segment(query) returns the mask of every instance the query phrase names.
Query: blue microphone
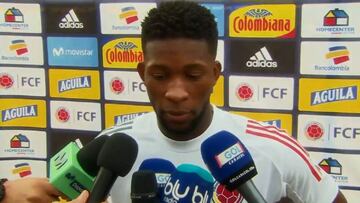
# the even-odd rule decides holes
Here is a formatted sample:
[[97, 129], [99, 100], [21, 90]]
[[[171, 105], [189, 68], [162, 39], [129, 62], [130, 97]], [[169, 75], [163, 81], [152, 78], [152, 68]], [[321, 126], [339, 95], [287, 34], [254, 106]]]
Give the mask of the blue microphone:
[[248, 202], [255, 203], [266, 203], [264, 198], [255, 186], [251, 179], [258, 174], [253, 160], [249, 152], [237, 137], [229, 132], [225, 131], [220, 131], [203, 142], [201, 146], [201, 152], [203, 160], [214, 177], [218, 182], [226, 186], [229, 190], [233, 191], [235, 189], [241, 193]]
[[166, 203], [174, 203], [172, 202], [181, 203], [210, 203], [212, 198], [214, 187], [214, 181], [210, 173], [200, 167], [190, 164], [182, 164], [175, 169], [171, 174], [169, 179], [165, 186], [164, 191], [164, 196], [160, 199]]
[[158, 196], [160, 199], [163, 195], [163, 192], [165, 185], [169, 178], [171, 173], [176, 169], [173, 163], [165, 159], [157, 158], [151, 158], [143, 161], [139, 167], [139, 171], [142, 170], [149, 170], [154, 172], [155, 174], [158, 190]]

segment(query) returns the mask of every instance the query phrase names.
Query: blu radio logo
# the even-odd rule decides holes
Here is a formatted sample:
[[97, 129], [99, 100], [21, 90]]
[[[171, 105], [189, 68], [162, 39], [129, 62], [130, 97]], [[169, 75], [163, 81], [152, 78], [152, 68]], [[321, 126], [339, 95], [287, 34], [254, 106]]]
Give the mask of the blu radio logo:
[[125, 7], [121, 9], [121, 13], [119, 15], [120, 19], [121, 19], [125, 20], [126, 24], [130, 24], [139, 20], [138, 17], [138, 13], [134, 6], [127, 6], [129, 7]]
[[61, 101], [50, 101], [51, 121], [51, 127], [58, 129], [72, 129], [76, 130], [97, 131], [101, 131], [101, 109], [99, 103], [83, 102]]
[[317, 105], [325, 103], [340, 101], [349, 100], [357, 100], [357, 96], [358, 88], [357, 86], [351, 86], [347, 87], [343, 87], [318, 91], [312, 92], [311, 95], [311, 105]]
[[32, 174], [31, 167], [29, 163], [24, 162], [24, 163], [15, 164], [14, 167], [14, 169], [12, 171], [13, 174], [18, 174], [20, 178], [22, 178], [28, 176]]
[[343, 63], [347, 61], [349, 61], [349, 51], [348, 51], [346, 46], [334, 46], [329, 48], [329, 53], [326, 54], [326, 58], [328, 59], [332, 59], [335, 65]]
[[228, 164], [230, 165], [240, 159], [245, 156], [244, 154], [245, 150], [244, 149], [240, 144], [241, 143], [236, 143], [225, 150], [216, 156], [215, 158], [219, 167], [220, 168], [226, 164]]
[[229, 35], [232, 37], [262, 37], [285, 38], [295, 38], [295, 5], [291, 4], [284, 4], [282, 5], [257, 5], [247, 6], [241, 7], [232, 12], [229, 17]]
[[107, 42], [103, 47], [103, 62], [104, 67], [116, 68], [120, 67], [127, 68], [136, 68], [136, 67], [139, 62], [143, 62], [144, 58], [143, 52], [141, 48], [141, 43], [139, 38], [119, 38], [121, 39], [117, 39]]

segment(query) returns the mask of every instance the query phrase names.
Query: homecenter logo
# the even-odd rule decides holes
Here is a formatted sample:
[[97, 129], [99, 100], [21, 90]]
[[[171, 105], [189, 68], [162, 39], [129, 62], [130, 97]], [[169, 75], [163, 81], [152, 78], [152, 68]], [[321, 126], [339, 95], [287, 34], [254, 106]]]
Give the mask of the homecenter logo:
[[34, 117], [38, 116], [38, 109], [37, 105], [32, 105], [28, 106], [25, 106], [13, 108], [1, 110], [1, 121], [4, 122], [9, 121], [15, 119], [26, 117]]
[[232, 37], [254, 37], [295, 38], [295, 5], [291, 4], [284, 4], [282, 5], [256, 5], [241, 7], [237, 9], [230, 14], [229, 25], [229, 35]]
[[47, 39], [48, 45], [47, 49], [48, 51], [49, 65], [66, 66], [71, 66], [92, 67], [98, 67], [98, 57], [97, 40], [96, 38], [88, 37], [80, 38], [82, 37], [48, 37]]
[[348, 86], [350, 87], [345, 87], [330, 89], [320, 91], [312, 92], [311, 95], [311, 105], [317, 105], [325, 103], [340, 101], [347, 100], [357, 100], [357, 86]]

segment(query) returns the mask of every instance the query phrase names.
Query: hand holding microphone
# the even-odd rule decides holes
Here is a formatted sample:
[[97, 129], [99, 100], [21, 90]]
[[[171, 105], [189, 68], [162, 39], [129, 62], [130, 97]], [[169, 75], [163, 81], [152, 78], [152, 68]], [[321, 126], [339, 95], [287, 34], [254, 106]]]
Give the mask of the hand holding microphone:
[[253, 160], [249, 152], [237, 137], [226, 131], [221, 131], [210, 137], [201, 144], [201, 152], [203, 160], [214, 177], [218, 182], [226, 186], [230, 191], [235, 189], [239, 191], [249, 203], [266, 203], [264, 198], [255, 186], [251, 179], [258, 174]]
[[68, 198], [73, 199], [80, 195], [83, 190], [88, 190], [92, 187], [94, 179], [99, 169], [96, 163], [98, 154], [106, 140], [108, 139], [108, 136], [104, 135], [93, 140], [86, 145], [82, 149], [76, 142], [71, 142], [62, 149], [50, 159], [50, 183], [57, 189], [67, 196]]

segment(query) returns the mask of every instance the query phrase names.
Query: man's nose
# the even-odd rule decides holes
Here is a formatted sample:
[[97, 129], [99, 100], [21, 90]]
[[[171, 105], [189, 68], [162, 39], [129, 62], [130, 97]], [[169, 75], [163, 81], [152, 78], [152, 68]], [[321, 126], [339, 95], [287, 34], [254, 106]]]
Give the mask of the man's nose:
[[179, 79], [173, 79], [168, 85], [167, 90], [165, 94], [165, 97], [170, 100], [174, 102], [180, 102], [185, 100], [188, 98], [189, 94], [186, 87], [186, 83], [183, 80]]

